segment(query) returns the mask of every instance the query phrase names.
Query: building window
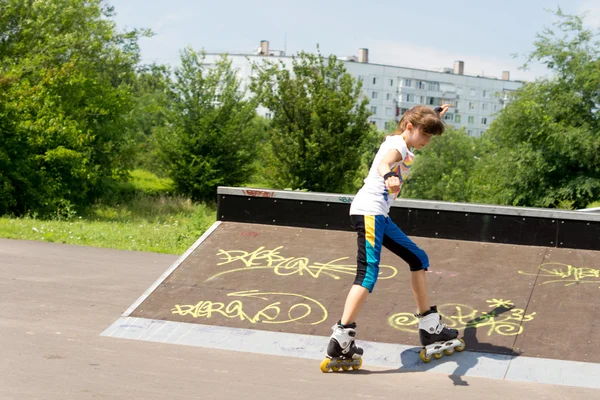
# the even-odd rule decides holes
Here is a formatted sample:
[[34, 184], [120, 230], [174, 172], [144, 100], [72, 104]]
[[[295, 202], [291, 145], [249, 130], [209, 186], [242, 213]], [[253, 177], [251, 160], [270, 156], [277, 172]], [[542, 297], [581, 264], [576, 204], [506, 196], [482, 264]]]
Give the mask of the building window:
[[426, 87], [426, 85], [425, 81], [418, 81], [417, 84], [417, 88], [419, 89], [423, 89], [423, 91]]
[[377, 112], [377, 107], [375, 106], [371, 106], [371, 112], [374, 114], [378, 113]]
[[487, 111], [488, 106], [487, 103], [483, 103], [482, 105], [482, 109], [483, 111]]
[[372, 99], [377, 99], [377, 92], [372, 92]]
[[452, 121], [453, 119], [453, 115], [451, 114], [445, 114], [444, 116], [444, 120]]
[[389, 107], [387, 108], [386, 109], [386, 116], [393, 116], [393, 109]]
[[376, 126], [377, 125], [376, 121], [372, 120], [368, 121], [371, 123], [369, 124]]
[[440, 86], [438, 82], [429, 82], [428, 85], [428, 90], [435, 91], [439, 91], [439, 88]]
[[453, 120], [457, 123], [460, 123], [461, 121], [461, 116], [459, 114], [455, 114], [455, 119]]
[[482, 97], [486, 98], [487, 96], [487, 91], [484, 90], [482, 93]]
[[272, 114], [270, 113], [266, 113], [265, 116], [265, 118], [270, 119], [272, 119]]
[[482, 117], [481, 119], [481, 123], [484, 125], [487, 125], [487, 119], [486, 117]]
[[469, 110], [474, 110], [475, 108], [475, 104], [471, 102], [469, 102]]
[[389, 79], [391, 80], [388, 82], [390, 82], [390, 86], [392, 86], [393, 88], [394, 84], [394, 80], [393, 79]]
[[497, 111], [498, 107], [498, 105], [494, 105], [493, 110], [495, 113]]
[[359, 76], [359, 80], [364, 83], [364, 77], [363, 76]]
[[404, 86], [407, 87], [412, 87], [412, 80], [410, 79], [405, 79], [404, 82]]
[[408, 102], [414, 102], [415, 98], [416, 97], [412, 94], [406, 94], [405, 101]]
[[386, 100], [391, 100], [391, 93], [387, 93], [386, 96]]
[[471, 90], [470, 88], [470, 96], [472, 96], [472, 97], [476, 96], [476, 90], [472, 88]]
[[467, 130], [468, 136], [473, 136], [473, 130]]
[[474, 116], [469, 116], [468, 118], [468, 122], [469, 124], [473, 124], [474, 122]]
[[375, 76], [373, 79], [373, 85], [377, 84], [377, 79]]

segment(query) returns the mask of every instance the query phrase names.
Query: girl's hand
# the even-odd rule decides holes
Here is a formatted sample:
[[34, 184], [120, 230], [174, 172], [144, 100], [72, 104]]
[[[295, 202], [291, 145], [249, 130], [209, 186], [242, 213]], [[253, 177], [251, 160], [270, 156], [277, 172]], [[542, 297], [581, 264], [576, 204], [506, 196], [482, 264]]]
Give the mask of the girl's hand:
[[448, 104], [443, 104], [441, 107], [442, 109], [439, 114], [440, 118], [447, 112], [450, 107], [450, 105]]
[[385, 185], [388, 190], [392, 193], [397, 193], [400, 189], [400, 181], [398, 177], [394, 176], [390, 176], [389, 178], [385, 180]]

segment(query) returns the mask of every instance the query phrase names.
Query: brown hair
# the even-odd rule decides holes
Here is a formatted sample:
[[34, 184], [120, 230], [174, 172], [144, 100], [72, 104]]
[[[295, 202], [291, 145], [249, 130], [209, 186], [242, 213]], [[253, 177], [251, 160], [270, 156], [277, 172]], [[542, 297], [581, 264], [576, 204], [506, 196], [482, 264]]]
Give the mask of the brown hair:
[[402, 134], [406, 129], [409, 122], [416, 128], [419, 128], [422, 133], [433, 135], [440, 135], [445, 131], [445, 126], [437, 112], [426, 106], [420, 105], [411, 108], [405, 112], [399, 123], [395, 134]]

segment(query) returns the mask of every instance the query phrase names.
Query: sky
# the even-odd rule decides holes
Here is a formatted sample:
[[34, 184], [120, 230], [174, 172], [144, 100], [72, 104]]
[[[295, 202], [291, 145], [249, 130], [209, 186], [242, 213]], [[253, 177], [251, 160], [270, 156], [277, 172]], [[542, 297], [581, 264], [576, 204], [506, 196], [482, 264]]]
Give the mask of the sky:
[[230, 0], [105, 0], [115, 8], [117, 25], [119, 29], [150, 28], [155, 36], [140, 40], [143, 62], [178, 65], [180, 51], [187, 46], [210, 53], [249, 54], [258, 48], [261, 40], [269, 40], [271, 49], [284, 50], [288, 56], [303, 50], [315, 53], [318, 45], [324, 55], [334, 54], [339, 57], [357, 55], [359, 48], [369, 48], [369, 62], [434, 70], [453, 67], [455, 60], [465, 61], [465, 74], [500, 77], [504, 70], [510, 71], [512, 80], [532, 80], [548, 73], [542, 64], [533, 65], [529, 70], [521, 70], [526, 55], [532, 51], [536, 35], [552, 25], [556, 18], [550, 11], [560, 7], [565, 13], [578, 14], [588, 13], [584, 21], [587, 28], [600, 29], [600, 0], [431, 0], [427, 1], [401, 0], [340, 1], [336, 0], [254, 0], [250, 1]]

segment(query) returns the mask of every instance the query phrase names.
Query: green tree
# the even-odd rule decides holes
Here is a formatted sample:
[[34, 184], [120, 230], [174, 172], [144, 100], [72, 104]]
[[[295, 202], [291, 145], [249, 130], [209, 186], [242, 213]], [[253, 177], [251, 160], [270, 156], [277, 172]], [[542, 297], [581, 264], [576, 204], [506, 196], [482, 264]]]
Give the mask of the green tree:
[[596, 33], [584, 28], [582, 17], [564, 14], [560, 9], [556, 12], [555, 30], [546, 28], [537, 38], [534, 51], [529, 55], [528, 62], [539, 61], [545, 64], [552, 73], [551, 77], [529, 83], [517, 91], [514, 97], [483, 137], [486, 153], [476, 167], [471, 183], [473, 196], [472, 201], [523, 206], [581, 208], [600, 197], [600, 81], [600, 42]]
[[327, 59], [320, 54], [300, 53], [291, 60], [291, 70], [282, 61], [275, 63], [267, 61], [260, 65], [254, 65], [256, 75], [251, 84], [251, 89], [261, 104], [273, 114], [269, 132], [268, 152], [270, 156], [266, 161], [269, 173], [265, 178], [275, 187], [327, 192], [346, 192], [355, 190], [357, 174], [360, 170], [363, 154], [375, 134], [368, 122], [367, 99], [361, 95], [361, 84], [346, 71], [342, 62], [331, 56]]
[[147, 33], [141, 31], [117, 32], [113, 18], [113, 8], [105, 5], [99, 0], [0, 0], [0, 111], [3, 121], [0, 136], [1, 197], [0, 213], [53, 212], [59, 207], [82, 206], [89, 204], [101, 193], [104, 182], [119, 177], [123, 172], [130, 157], [123, 150], [128, 141], [123, 134], [126, 128], [125, 116], [131, 108], [129, 85], [133, 72], [133, 67], [139, 60], [138, 38]]
[[405, 187], [402, 192], [403, 197], [420, 199], [465, 202], [470, 199], [469, 179], [477, 161], [477, 139], [468, 136], [464, 129], [458, 130], [448, 127], [442, 136], [433, 137], [429, 145], [417, 152], [410, 176]]
[[137, 70], [135, 78], [132, 84], [132, 94], [134, 106], [128, 118], [130, 132], [129, 136], [131, 141], [130, 146], [135, 154], [134, 167], [162, 175], [161, 165], [159, 161], [158, 150], [157, 131], [165, 125], [169, 98], [169, 89], [171, 85], [170, 69], [168, 66], [152, 64], [140, 66]]
[[247, 182], [253, 171], [253, 162], [256, 158], [258, 136], [253, 121], [256, 115], [254, 101], [245, 100], [238, 80], [229, 60], [224, 56], [212, 66], [204, 65], [205, 56], [187, 48], [181, 55], [181, 66], [175, 69], [175, 78], [170, 90], [169, 109], [166, 116], [166, 125], [159, 135], [160, 152], [168, 174], [173, 180], [179, 192], [197, 200], [204, 199], [214, 200], [216, 196], [216, 188], [220, 185], [234, 186]]

